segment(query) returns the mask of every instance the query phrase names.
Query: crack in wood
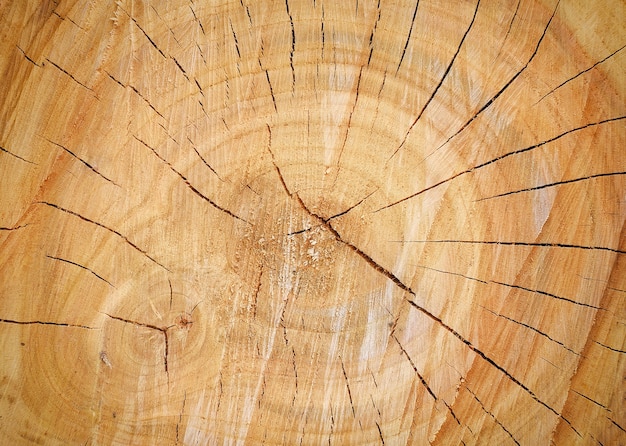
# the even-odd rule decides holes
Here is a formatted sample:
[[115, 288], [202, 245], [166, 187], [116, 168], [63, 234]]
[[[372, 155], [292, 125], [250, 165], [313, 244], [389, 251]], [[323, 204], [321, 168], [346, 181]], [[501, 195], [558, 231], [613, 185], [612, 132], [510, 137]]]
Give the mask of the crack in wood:
[[355, 410], [354, 406], [350, 387], [349, 382], [345, 368], [343, 360], [341, 357], [339, 357], [345, 382], [350, 403], [352, 409], [353, 417], [356, 418]]
[[146, 251], [140, 248], [117, 230], [108, 227], [103, 224], [96, 221], [90, 219], [76, 212], [62, 207], [56, 204], [44, 201], [39, 201], [35, 204], [41, 204], [45, 205], [74, 216], [79, 218], [84, 221], [95, 225], [110, 232], [120, 238], [124, 241], [134, 249], [153, 262], [167, 271], [171, 271], [169, 269], [149, 255]]
[[416, 0], [414, 9], [410, 28], [407, 37], [399, 62], [396, 69], [396, 75], [397, 75], [404, 59], [406, 51], [408, 47], [415, 23], [418, 8], [419, 4], [419, 0]]
[[436, 152], [444, 146], [450, 141], [466, 129], [469, 125], [492, 105], [508, 88], [527, 68], [533, 60], [538, 52], [540, 46], [547, 33], [549, 27], [557, 12], [560, 0], [558, 0], [550, 18], [547, 23], [540, 38], [539, 39], [533, 52], [528, 60], [522, 68], [506, 82], [502, 88], [490, 99], [458, 130], [443, 143], [427, 156], [429, 156]]
[[29, 321], [21, 321], [9, 319], [4, 319], [0, 319], [0, 323], [3, 323], [19, 325], [45, 325], [63, 327], [79, 328], [83, 329], [94, 330], [98, 330], [101, 328], [77, 324], [63, 323], [58, 322], [42, 321], [37, 320]]
[[24, 158], [12, 152], [1, 146], [0, 147], [0, 151], [9, 155], [24, 162], [34, 165], [38, 165], [38, 164], [34, 162]]
[[235, 214], [229, 210], [219, 205], [203, 194], [191, 184], [185, 176], [173, 167], [173, 165], [160, 155], [155, 149], [139, 138], [133, 134], [133, 138], [152, 151], [152, 152], [156, 157], [170, 168], [170, 170], [179, 176], [187, 187], [198, 196], [208, 203], [213, 207], [223, 213], [235, 219], [243, 222], [247, 224], [251, 224]]
[[109, 313], [103, 313], [111, 319], [126, 323], [140, 327], [149, 329], [157, 331], [161, 333], [164, 337], [164, 356], [163, 360], [165, 372], [169, 379], [168, 359], [169, 355], [169, 347], [168, 330], [177, 325], [172, 325], [164, 327], [159, 327], [155, 325], [146, 323], [139, 322], [132, 320], [108, 314]]
[[475, 21], [480, 3], [480, 0], [478, 0], [474, 12], [472, 19], [459, 44], [456, 51], [444, 72], [444, 73], [437, 85], [411, 125], [407, 131], [401, 143], [391, 156], [388, 161], [392, 159], [405, 144], [410, 133], [418, 122], [429, 105], [432, 101], [447, 77], [464, 43], [466, 38], [473, 26]]
[[[552, 248], [576, 249], [587, 250], [595, 250], [613, 252], [619, 254], [626, 254], [626, 251], [603, 246], [594, 246], [578, 245], [562, 243], [536, 242], [499, 241], [473, 240], [438, 239], [440, 240], [393, 240], [389, 242], [394, 243], [436, 243], [443, 244], [447, 243], [470, 244], [496, 245], [509, 246], [547, 247]], [[499, 283], [503, 285], [507, 284]]]
[[59, 257], [47, 255], [45, 257], [55, 260], [67, 263], [73, 265], [77, 266], [89, 272], [99, 279], [103, 281], [113, 288], [116, 288], [112, 283], [101, 276], [91, 269], [85, 266], [75, 262]]
[[484, 306], [478, 305], [483, 309], [497, 317], [499, 317], [509, 321], [520, 325], [531, 330], [553, 342], [559, 345], [570, 352], [577, 356], [581, 356], [581, 354], [575, 351], [567, 346], [563, 343], [551, 337], [551, 336], [535, 327], [504, 315], [496, 312]]
[[504, 430], [515, 443], [516, 445], [520, 446], [519, 442], [513, 435], [497, 418], [493, 413], [486, 409], [484, 405], [474, 392], [472, 392], [467, 386], [463, 386], [473, 397], [479, 404], [482, 410], [493, 419], [496, 424]]
[[43, 138], [50, 143], [60, 148], [87, 167], [93, 172], [102, 178], [120, 188], [119, 184], [118, 184], [100, 172], [94, 167], [89, 163], [61, 144], [58, 143], [47, 138]]
[[561, 83], [546, 94], [533, 105], [535, 105], [542, 101], [548, 96], [554, 93], [554, 92], [575, 79], [593, 69], [597, 66], [603, 63], [614, 56], [625, 48], [626, 48], [626, 45], [624, 45], [619, 48], [604, 58], [600, 60], [588, 68], [569, 78]]

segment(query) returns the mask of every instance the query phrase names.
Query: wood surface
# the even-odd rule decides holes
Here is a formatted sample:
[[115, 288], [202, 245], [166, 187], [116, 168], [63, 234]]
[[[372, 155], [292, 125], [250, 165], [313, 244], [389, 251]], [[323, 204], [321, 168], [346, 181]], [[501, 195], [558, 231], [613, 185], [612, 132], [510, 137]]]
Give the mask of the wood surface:
[[0, 432], [1, 444], [86, 445], [345, 444], [426, 445], [626, 445], [626, 49], [626, 3], [622, 0], [486, 0], [478, 1], [332, 0], [3, 1], [0, 5]]

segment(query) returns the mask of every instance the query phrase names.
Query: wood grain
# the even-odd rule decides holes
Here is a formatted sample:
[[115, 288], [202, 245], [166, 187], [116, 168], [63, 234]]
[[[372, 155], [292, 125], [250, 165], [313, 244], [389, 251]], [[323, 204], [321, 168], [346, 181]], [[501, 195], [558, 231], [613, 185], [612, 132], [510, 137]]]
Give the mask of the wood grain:
[[0, 3], [0, 437], [9, 444], [188, 444], [387, 444], [602, 445], [626, 443], [626, 232], [626, 26], [626, 4], [622, 0], [372, 1], [121, 0], [116, 2], [32, 0]]

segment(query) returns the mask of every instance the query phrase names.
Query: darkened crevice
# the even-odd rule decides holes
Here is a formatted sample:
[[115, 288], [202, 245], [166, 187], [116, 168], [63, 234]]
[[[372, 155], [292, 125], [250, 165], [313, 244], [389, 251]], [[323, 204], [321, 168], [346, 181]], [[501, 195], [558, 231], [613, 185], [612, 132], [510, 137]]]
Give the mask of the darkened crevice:
[[456, 51], [447, 67], [444, 71], [443, 75], [419, 113], [407, 131], [401, 143], [391, 156], [390, 159], [394, 157], [397, 153], [404, 145], [410, 133], [422, 116], [425, 111], [436, 95], [449, 73], [457, 57], [460, 52], [464, 42], [472, 27], [475, 21], [480, 3], [480, 0], [478, 0], [474, 12], [472, 19], [459, 44]]
[[46, 59], [46, 60], [63, 73], [71, 78], [74, 82], [78, 84], [84, 88], [94, 93], [93, 89], [92, 89], [85, 84], [76, 79], [73, 75], [64, 69], [54, 62], [47, 58]]
[[169, 350], [169, 346], [168, 329], [174, 326], [160, 327], [151, 324], [143, 323], [139, 322], [116, 316], [111, 315], [107, 313], [102, 313], [110, 318], [118, 321], [134, 325], [140, 327], [158, 331], [163, 335], [164, 339], [164, 355], [163, 359], [165, 374], [169, 374], [168, 364]]
[[187, 178], [178, 171], [165, 159], [153, 148], [145, 142], [137, 137], [138, 136], [133, 135], [134, 138], [143, 145], [152, 151], [153, 154], [161, 161], [165, 164], [176, 174], [181, 178], [186, 186], [195, 194], [211, 205], [213, 207], [223, 213], [233, 218], [243, 222], [250, 224], [248, 222], [227, 209], [222, 207], [203, 194], [190, 183]]
[[503, 87], [490, 99], [458, 130], [443, 143], [435, 149], [434, 153], [462, 132], [476, 119], [494, 103], [527, 68], [535, 57], [543, 40], [547, 33], [549, 27], [557, 12], [559, 4], [559, 0], [556, 5], [551, 16], [546, 25], [541, 36], [538, 41], [534, 50], [530, 57], [523, 67], [505, 83]]
[[356, 418], [355, 410], [352, 397], [352, 393], [350, 387], [349, 382], [345, 368], [343, 360], [341, 357], [339, 357], [346, 386], [349, 399], [353, 414], [353, 417]]
[[73, 157], [79, 161], [93, 172], [102, 178], [111, 183], [119, 187], [119, 185], [104, 175], [86, 161], [71, 151], [66, 147], [47, 138], [45, 138], [48, 142], [60, 148]]
[[626, 254], [626, 251], [602, 246], [593, 246], [579, 245], [560, 243], [536, 242], [501, 241], [469, 240], [440, 239], [438, 240], [417, 240], [391, 241], [397, 243], [435, 243], [439, 244], [446, 243], [471, 244], [496, 245], [509, 246], [520, 246], [541, 247], [588, 250], [596, 250], [613, 252], [619, 254]]
[[497, 418], [494, 414], [487, 409], [474, 392], [472, 392], [466, 385], [465, 388], [473, 397], [479, 404], [484, 412], [492, 418], [496, 424], [504, 430], [515, 443], [515, 444], [519, 446], [520, 444], [519, 442], [512, 434]]
[[81, 268], [89, 272], [102, 281], [103, 281], [113, 288], [115, 288], [115, 287], [112, 283], [101, 276], [91, 269], [85, 266], [75, 262], [65, 259], [58, 257], [47, 255], [45, 257], [55, 260], [70, 264]]
[[566, 131], [546, 140], [524, 148], [509, 152], [482, 163], [463, 171], [457, 173], [447, 178], [408, 196], [380, 208], [373, 212], [378, 212], [396, 205], [422, 194], [430, 190], [447, 183], [461, 176], [475, 171], [489, 165], [500, 161], [510, 156], [516, 155], [530, 151], [557, 140], [569, 134], [583, 130], [587, 128], [626, 119], [626, 116], [617, 116], [619, 117], [610, 118], [599, 121], [586, 124]]
[[78, 213], [49, 202], [41, 201], [37, 202], [37, 204], [42, 204], [48, 206], [79, 218], [84, 221], [95, 225], [110, 232], [120, 238], [137, 251], [159, 266], [168, 271], [170, 270], [149, 255], [146, 251], [140, 248], [125, 236], [116, 230], [110, 228], [98, 222], [85, 217]]
[[535, 105], [540, 102], [548, 96], [554, 93], [554, 92], [575, 79], [593, 69], [597, 66], [601, 64], [609, 59], [614, 56], [625, 48], [626, 48], [626, 45], [624, 45], [619, 48], [604, 58], [594, 64], [588, 68], [569, 78], [558, 85], [540, 99]]
[[606, 172], [608, 173], [603, 173], [591, 175], [584, 177], [567, 180], [560, 181], [537, 186], [507, 192], [479, 199], [478, 202], [501, 197], [527, 192], [539, 190], [546, 188], [584, 181], [597, 178], [613, 176], [624, 175], [626, 174], [626, 172]]
[[31, 321], [20, 321], [9, 319], [0, 319], [0, 323], [14, 324], [19, 325], [45, 325], [63, 327], [79, 328], [83, 329], [94, 330], [100, 329], [97, 327], [92, 327], [84, 325], [76, 324], [64, 323], [45, 321], [37, 321], [39, 320]]
[[563, 343], [553, 338], [546, 333], [530, 325], [506, 316], [495, 312], [481, 305], [480, 307], [497, 317], [499, 317], [522, 326], [533, 331], [538, 334], [557, 344], [563, 348], [577, 356], [580, 356], [580, 354], [567, 346]]
[[413, 13], [410, 27], [408, 33], [407, 38], [405, 42], [399, 62], [396, 69], [396, 74], [398, 73], [403, 61], [409, 44], [414, 27], [418, 8], [419, 4], [419, 0], [415, 0], [415, 7]]
[[460, 425], [461, 424], [457, 416], [454, 412], [449, 404], [444, 400], [439, 398], [433, 391], [430, 387], [427, 382], [418, 370], [416, 366], [406, 350], [402, 345], [399, 340], [394, 334], [392, 337], [395, 340], [404, 356], [406, 357], [421, 383], [434, 400], [436, 402], [443, 402], [456, 422]]

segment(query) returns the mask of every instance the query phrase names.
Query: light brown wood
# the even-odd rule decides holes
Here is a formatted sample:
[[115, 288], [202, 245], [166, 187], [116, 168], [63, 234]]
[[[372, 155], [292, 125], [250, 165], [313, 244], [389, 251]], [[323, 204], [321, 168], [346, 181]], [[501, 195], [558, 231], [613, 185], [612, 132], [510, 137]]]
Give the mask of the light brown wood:
[[625, 444], [626, 220], [626, 5], [622, 0], [398, 1], [99, 1], [28, 1], [0, 2], [0, 179], [0, 434], [3, 444], [88, 445], [325, 444], [542, 445]]

